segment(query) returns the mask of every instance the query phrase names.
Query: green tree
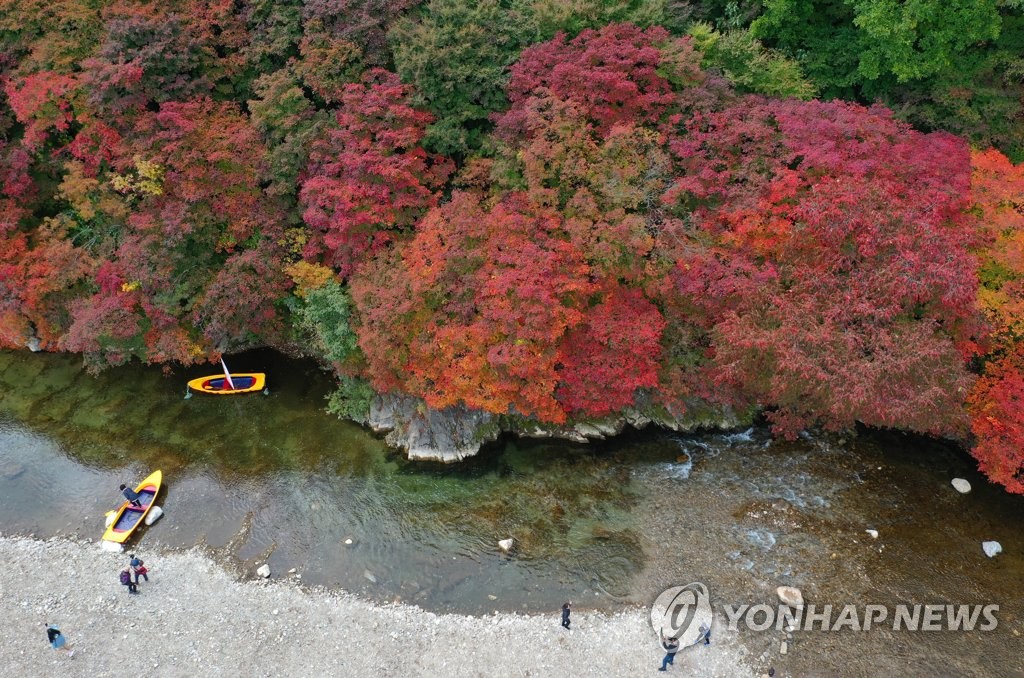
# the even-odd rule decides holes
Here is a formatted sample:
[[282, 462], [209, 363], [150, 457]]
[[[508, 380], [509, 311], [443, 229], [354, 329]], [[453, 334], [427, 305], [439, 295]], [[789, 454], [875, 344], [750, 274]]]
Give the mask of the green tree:
[[430, 150], [449, 155], [460, 155], [480, 146], [483, 136], [490, 128], [489, 115], [505, 107], [504, 87], [508, 77], [507, 67], [516, 60], [522, 46], [521, 27], [498, 0], [469, 3], [458, 0], [432, 0], [424, 9], [419, 21], [408, 18], [398, 21], [389, 33], [397, 70], [403, 81], [415, 85], [415, 104], [427, 107], [438, 118], [427, 130], [423, 145]]
[[971, 46], [997, 38], [1000, 32], [1001, 18], [995, 0], [846, 0], [855, 12], [854, 24], [860, 29], [863, 35], [858, 71], [865, 80], [874, 80], [887, 71], [894, 74], [901, 83], [945, 72], [956, 67], [956, 61]]
[[713, 29], [709, 24], [700, 22], [692, 25], [688, 31], [696, 49], [703, 54], [702, 65], [706, 69], [719, 71], [741, 92], [759, 93], [771, 96], [797, 98], [807, 100], [815, 95], [816, 89], [804, 76], [798, 62], [777, 51], [768, 49], [747, 30], [733, 30], [723, 34]]

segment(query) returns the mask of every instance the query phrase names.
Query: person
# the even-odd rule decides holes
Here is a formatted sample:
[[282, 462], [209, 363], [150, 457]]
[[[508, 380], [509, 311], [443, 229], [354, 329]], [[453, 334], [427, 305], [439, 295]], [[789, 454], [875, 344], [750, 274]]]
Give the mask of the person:
[[65, 649], [69, 658], [74, 657], [75, 651], [66, 643], [66, 639], [57, 626], [43, 622], [46, 627], [47, 639], [49, 643], [54, 650]]
[[565, 602], [562, 607], [561, 618], [561, 626], [568, 630], [570, 627], [570, 602]]
[[700, 634], [697, 639], [695, 644], [699, 644], [703, 639], [703, 645], [707, 646], [710, 645], [710, 636], [711, 630], [707, 625], [702, 623], [699, 628], [699, 632]]
[[657, 670], [662, 671], [667, 671], [667, 666], [671, 664], [674, 665], [674, 658], [679, 649], [679, 642], [677, 638], [673, 637], [666, 639], [662, 634], [662, 647], [666, 650], [666, 654], [663, 659], [662, 666]]
[[133, 582], [128, 568], [126, 568], [121, 571], [119, 578], [121, 584], [127, 586], [129, 594], [138, 594], [138, 589], [137, 584]]
[[126, 499], [130, 502], [132, 506], [140, 507], [143, 505], [138, 500], [139, 494], [124, 484], [121, 484], [119, 488]]
[[148, 570], [144, 565], [144, 561], [138, 558], [135, 554], [131, 554], [130, 566], [134, 574], [135, 584], [138, 584], [140, 576], [148, 582]]

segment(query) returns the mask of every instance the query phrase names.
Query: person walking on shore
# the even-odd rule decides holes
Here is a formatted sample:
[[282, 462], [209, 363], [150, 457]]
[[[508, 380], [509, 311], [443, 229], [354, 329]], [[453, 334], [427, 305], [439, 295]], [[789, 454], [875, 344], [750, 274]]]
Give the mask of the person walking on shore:
[[563, 603], [561, 614], [561, 626], [568, 630], [570, 629], [570, 602]]
[[666, 654], [663, 659], [662, 666], [657, 670], [662, 671], [667, 671], [667, 665], [674, 665], [674, 658], [680, 647], [678, 639], [674, 638], [666, 638], [662, 635], [662, 647], [666, 650]]
[[120, 484], [119, 488], [124, 497], [130, 502], [132, 506], [140, 507], [143, 505], [138, 500], [139, 494], [124, 484]]
[[124, 568], [121, 572], [119, 576], [120, 583], [128, 587], [129, 594], [138, 594], [138, 589], [137, 584], [132, 581], [132, 578], [128, 568]]
[[47, 639], [51, 647], [55, 650], [65, 649], [67, 653], [68, 658], [74, 657], [75, 651], [67, 643], [65, 637], [56, 625], [50, 625], [44, 622], [44, 626], [46, 626]]
[[148, 570], [144, 565], [144, 561], [138, 558], [135, 554], [131, 554], [130, 568], [134, 574], [134, 579], [136, 586], [139, 582], [139, 578], [142, 577], [148, 582]]

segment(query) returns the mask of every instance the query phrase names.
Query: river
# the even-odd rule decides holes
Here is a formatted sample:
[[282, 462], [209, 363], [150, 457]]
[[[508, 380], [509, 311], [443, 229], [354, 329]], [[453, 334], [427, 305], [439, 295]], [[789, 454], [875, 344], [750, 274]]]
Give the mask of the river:
[[[820, 653], [830, 653], [854, 675], [878, 664], [879, 643], [891, 669], [908, 663], [942, 673], [952, 665], [969, 675], [995, 668], [1024, 675], [1019, 649], [1024, 628], [1024, 500], [987, 483], [961, 448], [941, 441], [877, 430], [851, 436], [808, 435], [794, 442], [775, 441], [765, 429], [685, 435], [661, 431], [635, 432], [589, 447], [557, 441], [502, 440], [457, 467], [407, 461], [369, 431], [323, 412], [332, 380], [314, 365], [260, 350], [231, 358], [232, 370], [269, 372], [270, 395], [183, 398], [185, 380], [211, 371], [207, 368], [179, 369], [168, 375], [158, 367], [131, 365], [89, 376], [76, 356], [0, 352], [0, 531], [6, 534], [62, 535], [98, 539], [121, 482], [132, 483], [161, 467], [167, 488], [158, 501], [167, 515], [132, 542], [141, 553], [151, 543], [183, 548], [199, 544], [245, 577], [265, 560], [278, 576], [295, 567], [305, 584], [341, 587], [378, 601], [407, 601], [437, 611], [547, 611], [570, 599], [579, 607], [616, 609], [625, 604], [647, 604], [665, 587], [701, 580], [721, 604], [768, 602], [780, 583], [800, 587], [811, 603], [1000, 603], [1000, 628], [991, 634], [798, 635], [782, 664], [803, 674], [820, 672]], [[750, 651], [777, 655], [778, 633], [750, 634]], [[980, 550], [983, 540], [999, 540], [1005, 552], [990, 560]], [[949, 485], [951, 477], [967, 478], [975, 489], [963, 496]], [[512, 554], [501, 553], [497, 540], [516, 538]]]

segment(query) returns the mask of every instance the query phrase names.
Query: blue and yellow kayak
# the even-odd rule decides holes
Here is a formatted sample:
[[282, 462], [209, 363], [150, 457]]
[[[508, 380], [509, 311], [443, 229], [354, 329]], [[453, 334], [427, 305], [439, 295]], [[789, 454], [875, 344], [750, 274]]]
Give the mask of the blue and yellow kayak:
[[240, 373], [231, 375], [231, 384], [223, 374], [197, 378], [189, 381], [187, 385], [189, 389], [196, 392], [214, 395], [231, 395], [257, 392], [264, 389], [266, 381], [265, 373]]
[[138, 501], [142, 504], [141, 508], [133, 506], [127, 500], [117, 509], [113, 512], [114, 516], [102, 538], [103, 540], [118, 543], [125, 542], [142, 522], [152, 506], [156, 496], [160, 489], [162, 481], [162, 470], [156, 470], [139, 484], [134, 490], [139, 494]]

